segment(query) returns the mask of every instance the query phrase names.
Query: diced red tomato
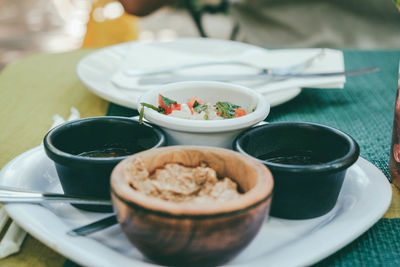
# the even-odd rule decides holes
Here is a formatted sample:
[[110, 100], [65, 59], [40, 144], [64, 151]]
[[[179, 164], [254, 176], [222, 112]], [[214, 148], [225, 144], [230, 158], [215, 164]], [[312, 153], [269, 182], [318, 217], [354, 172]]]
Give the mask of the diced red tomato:
[[181, 110], [181, 104], [171, 104], [171, 107], [167, 107], [164, 105], [165, 114], [167, 115], [171, 113], [173, 112], [171, 111], [177, 110]]
[[181, 104], [177, 104], [179, 103], [175, 104], [172, 104], [171, 107], [172, 110], [181, 110]]
[[233, 110], [237, 113], [232, 117], [240, 117], [246, 115], [246, 111], [243, 109], [241, 109], [237, 108], [239, 109], [235, 109]]
[[161, 94], [159, 94], [158, 101], [159, 102], [159, 106], [163, 108], [165, 110], [165, 114], [167, 115], [171, 113], [172, 113], [173, 110], [181, 110], [181, 104], [175, 103], [176, 104], [171, 104], [170, 107], [166, 106], [164, 102], [163, 101]]
[[158, 99], [158, 105], [161, 107], [165, 109], [166, 107], [163, 101], [161, 94], [159, 94]]
[[200, 100], [196, 97], [193, 97], [186, 103], [189, 108], [191, 112], [191, 114], [194, 114], [193, 107], [193, 106], [196, 101], [200, 104], [203, 105], [207, 104], [206, 103]]

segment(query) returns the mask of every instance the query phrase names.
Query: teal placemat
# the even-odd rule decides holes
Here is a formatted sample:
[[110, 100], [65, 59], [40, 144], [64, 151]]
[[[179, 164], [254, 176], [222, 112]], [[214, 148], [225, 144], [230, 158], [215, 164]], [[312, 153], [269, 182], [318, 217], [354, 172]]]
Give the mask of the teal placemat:
[[107, 116], [119, 116], [130, 117], [134, 116], [139, 115], [138, 111], [133, 109], [131, 109], [118, 105], [110, 103], [107, 112]]
[[315, 267], [330, 266], [347, 266], [351, 267], [360, 266], [400, 266], [400, 219], [382, 219], [368, 231], [360, 237], [338, 252], [327, 258], [315, 265]]
[[[344, 89], [304, 89], [300, 95], [291, 101], [272, 109], [266, 121], [272, 122], [279, 121], [303, 121], [320, 123], [337, 128], [349, 134], [360, 144], [361, 156], [371, 162], [381, 170], [389, 180], [388, 164], [397, 81], [400, 51], [344, 51], [346, 69], [351, 69], [369, 67], [380, 67], [380, 72], [363, 76], [349, 77]], [[361, 237], [335, 254], [316, 265], [320, 266], [400, 266], [400, 219], [381, 219], [377, 224]], [[115, 105], [111, 103], [107, 115], [133, 116], [138, 112]]]
[[267, 121], [303, 121], [316, 122], [337, 128], [351, 135], [360, 144], [361, 156], [371, 162], [383, 171], [388, 178], [388, 164], [395, 98], [397, 86], [397, 80], [400, 52], [370, 52], [344, 51], [346, 69], [369, 67], [380, 67], [380, 72], [372, 74], [348, 78], [344, 90], [338, 89], [306, 89], [296, 98], [290, 102], [272, 109]]

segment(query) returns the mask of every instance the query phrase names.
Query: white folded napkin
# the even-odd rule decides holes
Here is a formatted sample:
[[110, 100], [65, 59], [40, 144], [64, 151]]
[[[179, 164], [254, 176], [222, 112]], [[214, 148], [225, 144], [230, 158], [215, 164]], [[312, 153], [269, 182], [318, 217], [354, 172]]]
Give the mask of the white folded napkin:
[[[130, 76], [125, 73], [129, 70], [134, 71], [139, 73], [143, 71], [151, 71], [190, 63], [214, 61], [238, 61], [250, 63], [261, 68], [270, 67], [280, 67], [291, 66], [303, 62], [321, 52], [321, 49], [290, 49], [268, 50], [256, 47], [253, 49], [242, 50], [235, 53], [212, 53], [197, 52], [182, 48], [169, 45], [151, 44], [150, 43], [139, 45], [136, 44], [129, 49], [123, 62], [120, 67], [112, 76], [111, 81], [116, 87], [133, 91], [142, 92], [154, 88], [159, 85], [138, 85], [139, 76]], [[336, 77], [306, 78], [294, 78], [281, 81], [267, 82], [258, 80], [234, 82], [235, 83], [244, 85], [265, 94], [285, 89], [304, 87], [342, 88], [346, 80], [344, 76], [338, 76]], [[343, 54], [340, 50], [324, 49], [324, 54], [311, 66], [303, 72], [333, 72], [344, 71], [344, 63]], [[216, 65], [212, 66], [199, 67], [177, 71], [176, 74], [200, 75], [213, 74], [249, 74], [258, 73], [259, 69], [235, 65]]]
[[[19, 251], [23, 241], [25, 239], [26, 233], [23, 229], [18, 226], [15, 222], [11, 222], [7, 230], [0, 243], [0, 259], [4, 258], [15, 253]], [[7, 221], [8, 221], [9, 218], [2, 207], [0, 212], [2, 213], [0, 216]]]
[[[0, 242], [0, 259], [1, 259], [18, 252], [24, 240], [27, 233], [20, 227], [14, 222], [11, 222], [3, 237]], [[2, 231], [4, 227], [6, 227], [7, 223], [10, 219], [2, 205], [0, 208], [0, 231]], [[52, 119], [53, 119], [53, 123], [50, 129], [51, 129], [65, 122], [66, 121], [59, 114], [55, 114]], [[79, 119], [80, 117], [79, 111], [75, 107], [71, 107], [70, 111], [71, 113], [67, 120], [68, 121]]]

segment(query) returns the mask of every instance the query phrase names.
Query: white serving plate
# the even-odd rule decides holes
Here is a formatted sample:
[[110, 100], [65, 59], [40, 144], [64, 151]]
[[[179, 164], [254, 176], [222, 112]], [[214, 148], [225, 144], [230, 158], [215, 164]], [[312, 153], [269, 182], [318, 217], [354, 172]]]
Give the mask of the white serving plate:
[[[119, 87], [112, 81], [116, 73], [122, 68], [138, 68], [138, 70], [159, 68], [163, 64], [177, 64], [209, 59], [215, 61], [238, 60], [246, 60], [251, 63], [265, 67], [272, 66], [284, 66], [301, 62], [318, 53], [319, 49], [302, 49], [268, 50], [255, 46], [238, 42], [206, 38], [183, 38], [165, 42], [150, 42], [146, 43], [137, 41], [119, 44], [100, 49], [84, 57], [77, 65], [76, 72], [81, 81], [95, 94], [111, 102], [130, 108], [137, 108], [137, 100], [147, 89], [153, 89], [158, 86], [138, 86], [129, 90]], [[255, 81], [237, 83], [261, 92], [265, 97], [272, 107], [286, 102], [297, 96], [301, 91], [300, 87], [332, 87], [337, 88], [343, 87], [345, 77], [329, 77], [314, 79], [291, 79], [279, 82], [268, 83]], [[344, 71], [343, 53], [335, 50], [327, 50], [326, 56], [321, 62], [310, 68], [310, 71]], [[236, 73], [242, 71], [241, 67], [214, 66], [212, 70]], [[210, 67], [194, 70], [197, 74], [201, 74], [205, 71], [210, 71]]]
[[[313, 264], [332, 254], [352, 241], [362, 234], [381, 218], [389, 206], [392, 192], [390, 184], [384, 174], [372, 164], [360, 157], [358, 161], [348, 170], [337, 204], [331, 212], [319, 218], [306, 220], [286, 220], [271, 217], [267, 219], [253, 242], [233, 260], [225, 265], [229, 266], [301, 266]], [[104, 217], [109, 214], [82, 211], [67, 204], [38, 205], [24, 204], [6, 204], [5, 208], [9, 215], [25, 230], [51, 248], [74, 261], [85, 266], [156, 266], [151, 262], [144, 258], [138, 250], [131, 245], [117, 225], [87, 237], [70, 237], [65, 233], [72, 228]], [[56, 192], [62, 192], [53, 162], [45, 154], [43, 148], [39, 146], [24, 153], [17, 157], [5, 166], [0, 173], [0, 185], [41, 191]]]

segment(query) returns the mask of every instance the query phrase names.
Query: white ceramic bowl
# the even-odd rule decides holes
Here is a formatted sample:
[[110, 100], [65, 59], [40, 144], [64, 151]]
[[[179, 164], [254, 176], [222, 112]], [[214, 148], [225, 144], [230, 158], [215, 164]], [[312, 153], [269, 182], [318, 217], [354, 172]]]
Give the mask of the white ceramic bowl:
[[246, 109], [255, 107], [254, 111], [242, 117], [220, 120], [193, 120], [178, 118], [161, 114], [149, 108], [145, 108], [144, 116], [146, 120], [159, 126], [163, 129], [167, 137], [168, 145], [204, 145], [231, 148], [234, 138], [242, 131], [264, 120], [269, 113], [270, 106], [262, 95], [251, 89], [242, 86], [227, 83], [206, 81], [193, 81], [168, 84], [147, 92], [139, 98], [138, 107], [143, 102], [158, 106], [158, 95], [161, 94], [180, 103], [185, 103], [190, 99], [195, 96], [203, 101], [214, 104], [219, 101], [227, 101], [238, 105]]

